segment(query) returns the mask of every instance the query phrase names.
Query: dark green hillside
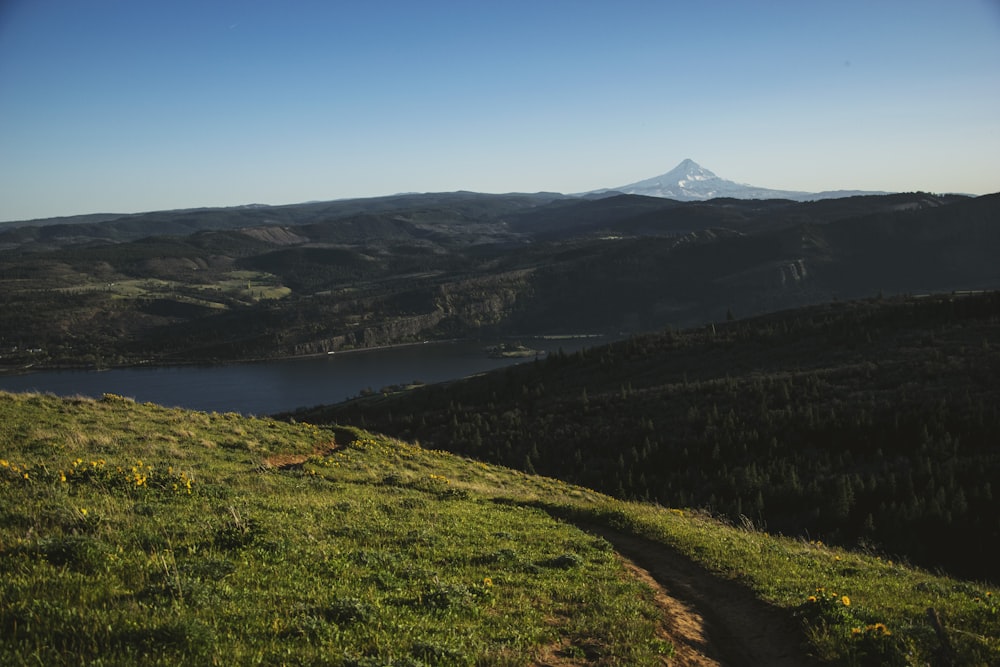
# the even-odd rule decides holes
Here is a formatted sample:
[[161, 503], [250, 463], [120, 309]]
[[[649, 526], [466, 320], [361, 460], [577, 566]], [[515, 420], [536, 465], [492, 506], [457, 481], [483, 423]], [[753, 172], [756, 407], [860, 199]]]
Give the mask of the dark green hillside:
[[804, 224], [822, 224], [879, 213], [889, 215], [945, 206], [970, 199], [959, 195], [934, 195], [926, 193], [907, 193], [891, 195], [843, 197], [804, 202], [778, 199], [764, 200], [745, 200], [722, 198], [705, 201], [684, 202], [654, 197], [618, 194], [596, 199], [561, 199], [541, 206], [514, 211], [507, 215], [513, 230], [548, 239], [563, 238], [574, 235], [601, 233], [615, 233], [639, 235], [660, 235], [681, 234], [713, 228], [728, 228], [757, 232]]
[[886, 195], [862, 195], [837, 198], [822, 199], [784, 207], [772, 207], [753, 221], [751, 228], [756, 231], [779, 228], [794, 224], [822, 224], [870, 215], [874, 213], [888, 215], [932, 209], [970, 200], [972, 198], [961, 195], [944, 195], [921, 192], [912, 192]]
[[838, 303], [686, 331], [651, 335], [449, 384], [349, 402], [296, 415], [298, 419], [359, 424], [437, 447], [581, 483], [626, 498], [638, 498], [675, 506], [704, 507], [736, 520], [744, 516], [770, 529], [848, 545], [864, 545], [967, 576], [996, 579], [995, 559], [987, 546], [1000, 543], [1000, 508], [995, 499], [1000, 462], [1000, 293]]
[[91, 242], [125, 242], [153, 235], [184, 236], [207, 230], [230, 230], [262, 226], [292, 226], [321, 224], [367, 215], [380, 216], [415, 210], [433, 211], [430, 220], [472, 220], [491, 222], [509, 213], [563, 199], [564, 195], [552, 193], [494, 195], [468, 192], [399, 195], [275, 206], [260, 205], [160, 211], [123, 215], [107, 214], [87, 215], [0, 224], [0, 248], [7, 246], [21, 246], [30, 250], [49, 250], [60, 246]]
[[997, 270], [996, 249], [1000, 244], [1000, 226], [997, 215], [1000, 205], [1000, 195], [989, 195], [974, 199], [964, 200], [944, 208], [927, 208], [907, 214], [877, 213], [841, 221], [818, 231], [838, 261], [823, 267], [822, 279], [850, 290], [863, 289], [865, 285], [879, 284], [885, 290], [932, 291], [948, 284], [957, 288], [960, 282], [968, 288], [996, 286]]
[[358, 251], [347, 248], [313, 248], [294, 247], [277, 250], [248, 259], [240, 263], [241, 267], [268, 272], [281, 277], [283, 283], [295, 291], [309, 293], [318, 291], [344, 282], [369, 280], [383, 272], [381, 265], [372, 258]]

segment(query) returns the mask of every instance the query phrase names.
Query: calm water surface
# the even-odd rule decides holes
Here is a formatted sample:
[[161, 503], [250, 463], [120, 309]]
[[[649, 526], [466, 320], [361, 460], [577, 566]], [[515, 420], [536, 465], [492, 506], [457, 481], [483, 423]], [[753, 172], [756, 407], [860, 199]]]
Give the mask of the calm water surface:
[[[365, 387], [377, 390], [385, 386], [419, 381], [429, 383], [454, 379], [524, 361], [520, 359], [490, 359], [487, 354], [488, 343], [453, 342], [437, 343], [337, 354], [319, 357], [228, 365], [117, 369], [104, 371], [49, 371], [23, 375], [0, 376], [0, 390], [16, 392], [35, 391], [65, 396], [79, 395], [97, 397], [105, 393], [119, 394], [139, 401], [198, 410], [262, 415], [322, 404], [336, 403], [358, 395]], [[553, 352], [561, 348], [567, 352], [608, 343], [604, 338], [575, 338], [567, 340], [525, 340], [525, 344], [534, 349]]]

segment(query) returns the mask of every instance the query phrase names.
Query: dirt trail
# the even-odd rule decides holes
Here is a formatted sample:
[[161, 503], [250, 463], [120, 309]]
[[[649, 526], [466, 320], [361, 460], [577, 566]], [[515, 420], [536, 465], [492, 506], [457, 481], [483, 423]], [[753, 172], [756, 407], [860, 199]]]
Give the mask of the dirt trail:
[[802, 635], [787, 614], [759, 600], [740, 584], [713, 576], [686, 557], [661, 544], [594, 525], [579, 525], [582, 529], [607, 539], [624, 559], [628, 568], [656, 591], [656, 603], [664, 611], [663, 636], [675, 645], [675, 654], [668, 664], [685, 666], [786, 667], [818, 664], [806, 655], [801, 647]]

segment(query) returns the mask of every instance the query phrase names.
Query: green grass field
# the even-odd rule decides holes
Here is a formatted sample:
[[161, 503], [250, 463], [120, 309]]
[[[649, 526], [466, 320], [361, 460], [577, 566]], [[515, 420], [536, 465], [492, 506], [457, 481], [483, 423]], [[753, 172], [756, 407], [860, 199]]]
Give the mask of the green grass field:
[[110, 395], [98, 401], [0, 393], [0, 664], [13, 665], [329, 664], [334, 665], [531, 665], [542, 655], [555, 655], [566, 664], [655, 665], [669, 659], [673, 647], [657, 635], [660, 624], [652, 590], [629, 575], [609, 542], [575, 527], [576, 521], [600, 524], [657, 541], [691, 557], [719, 577], [743, 582], [759, 597], [795, 618], [811, 654], [829, 664], [925, 664], [944, 649], [925, 612], [934, 607], [958, 665], [1000, 662], [1000, 619], [994, 594], [986, 585], [943, 578], [870, 556], [729, 526], [689, 511], [620, 502], [584, 489], [357, 431], [165, 408]]
[[291, 289], [281, 284], [276, 276], [264, 272], [237, 270], [213, 276], [211, 282], [183, 281], [153, 278], [120, 279], [112, 282], [88, 280], [66, 287], [60, 287], [57, 291], [67, 293], [96, 292], [107, 293], [113, 299], [169, 298], [214, 308], [225, 309], [227, 300], [235, 300], [248, 303], [265, 299], [282, 299], [292, 294]]

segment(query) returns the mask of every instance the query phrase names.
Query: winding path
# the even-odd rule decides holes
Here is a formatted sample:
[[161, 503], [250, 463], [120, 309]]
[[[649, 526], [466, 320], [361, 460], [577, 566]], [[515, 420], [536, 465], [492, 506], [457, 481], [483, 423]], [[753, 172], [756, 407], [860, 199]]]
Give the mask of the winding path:
[[761, 601], [742, 585], [714, 576], [686, 557], [662, 544], [591, 524], [578, 524], [580, 528], [608, 540], [623, 559], [628, 569], [654, 589], [656, 603], [663, 612], [662, 637], [674, 644], [675, 652], [668, 664], [685, 666], [788, 667], [819, 664], [804, 652], [801, 633], [788, 614]]

